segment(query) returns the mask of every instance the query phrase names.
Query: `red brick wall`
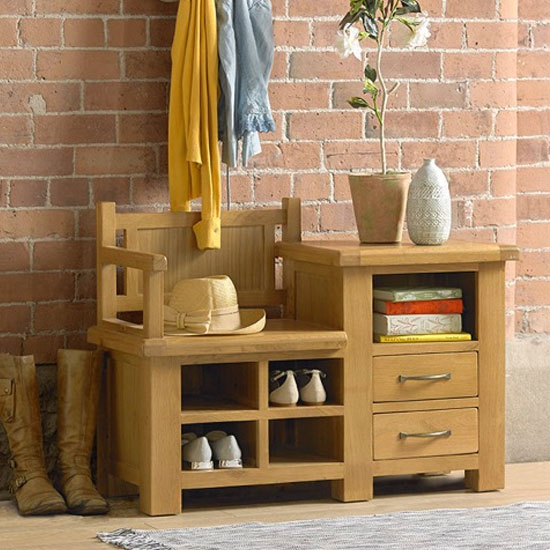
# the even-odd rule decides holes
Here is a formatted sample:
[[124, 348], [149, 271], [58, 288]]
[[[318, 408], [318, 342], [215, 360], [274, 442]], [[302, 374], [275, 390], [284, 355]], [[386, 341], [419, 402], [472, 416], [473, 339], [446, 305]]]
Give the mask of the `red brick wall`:
[[[50, 361], [57, 347], [85, 345], [85, 328], [94, 321], [94, 202], [114, 199], [122, 208], [166, 207], [166, 114], [170, 43], [176, 6], [155, 0], [1, 0], [0, 15], [0, 351], [36, 354], [38, 361]], [[521, 0], [518, 24], [517, 0], [423, 0], [422, 6], [435, 18], [430, 48], [412, 53], [389, 53], [386, 58], [386, 74], [402, 83], [388, 113], [389, 157], [392, 167], [414, 170], [425, 156], [435, 156], [449, 174], [454, 202], [454, 237], [506, 242], [517, 240], [526, 249], [517, 273], [516, 329], [523, 332], [549, 332], [550, 281], [550, 174], [548, 132], [550, 121], [550, 13], [544, 1]], [[276, 202], [290, 194], [303, 198], [305, 238], [338, 237], [354, 233], [354, 224], [345, 174], [351, 170], [376, 169], [379, 161], [375, 124], [365, 113], [348, 109], [345, 99], [360, 93], [359, 64], [353, 57], [342, 61], [331, 48], [337, 23], [349, 3], [345, 0], [273, 0], [277, 46], [271, 93], [278, 130], [264, 138], [264, 153], [253, 161], [250, 171], [240, 170], [232, 177], [233, 200], [243, 209]], [[509, 269], [509, 329], [514, 330], [515, 270]]]

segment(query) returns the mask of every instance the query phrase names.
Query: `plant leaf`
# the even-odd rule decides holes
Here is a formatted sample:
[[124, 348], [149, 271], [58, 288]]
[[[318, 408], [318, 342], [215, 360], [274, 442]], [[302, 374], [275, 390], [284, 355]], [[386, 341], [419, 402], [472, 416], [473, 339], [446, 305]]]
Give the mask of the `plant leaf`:
[[365, 77], [374, 83], [376, 81], [377, 77], [377, 72], [374, 68], [367, 64], [364, 71]]
[[421, 13], [421, 8], [417, 0], [400, 0], [402, 7], [396, 10], [396, 15], [403, 15], [411, 13]]
[[353, 97], [347, 100], [350, 105], [354, 108], [371, 108], [371, 107], [367, 102], [366, 100], [360, 97]]
[[376, 16], [376, 12], [378, 7], [378, 0], [364, 0], [364, 4], [368, 12], [373, 18]]
[[350, 10], [339, 23], [339, 30], [343, 30], [349, 26], [354, 24], [355, 22], [359, 20], [364, 12], [362, 8], [355, 13]]
[[378, 39], [379, 31], [377, 23], [375, 18], [371, 17], [366, 11], [361, 14], [361, 19], [363, 23], [366, 32], [368, 33], [369, 37], [375, 40]]
[[368, 78], [366, 78], [364, 84], [363, 92], [372, 96], [374, 100], [375, 100], [379, 93], [379, 89], [378, 88], [374, 83], [373, 81]]

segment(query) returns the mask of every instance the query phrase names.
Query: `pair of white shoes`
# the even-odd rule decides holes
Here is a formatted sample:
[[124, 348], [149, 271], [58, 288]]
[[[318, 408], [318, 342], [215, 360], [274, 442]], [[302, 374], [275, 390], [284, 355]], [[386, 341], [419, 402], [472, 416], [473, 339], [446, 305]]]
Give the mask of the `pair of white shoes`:
[[186, 433], [182, 435], [182, 452], [184, 468], [192, 470], [212, 470], [214, 467], [222, 469], [242, 468], [242, 453], [235, 436], [229, 435], [225, 432], [220, 430], [216, 430], [208, 433], [204, 436], [198, 437], [193, 433]]
[[[273, 405], [280, 406], [295, 406], [300, 399], [304, 405], [312, 406], [316, 406], [324, 404], [326, 400], [326, 392], [321, 379], [326, 377], [325, 373], [317, 369], [304, 369], [296, 372], [292, 370], [280, 371], [275, 371], [271, 378], [272, 383], [281, 381], [279, 386], [270, 393], [270, 401]], [[296, 374], [310, 376], [309, 380], [299, 389], [296, 379]]]

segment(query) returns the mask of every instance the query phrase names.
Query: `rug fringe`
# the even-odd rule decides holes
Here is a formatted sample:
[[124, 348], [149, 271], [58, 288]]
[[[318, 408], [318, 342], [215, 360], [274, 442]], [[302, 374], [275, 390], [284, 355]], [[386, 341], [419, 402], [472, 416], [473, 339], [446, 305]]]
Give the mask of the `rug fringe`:
[[152, 541], [146, 533], [130, 529], [121, 528], [112, 532], [99, 533], [95, 536], [103, 542], [117, 546], [126, 550], [172, 550], [160, 542]]

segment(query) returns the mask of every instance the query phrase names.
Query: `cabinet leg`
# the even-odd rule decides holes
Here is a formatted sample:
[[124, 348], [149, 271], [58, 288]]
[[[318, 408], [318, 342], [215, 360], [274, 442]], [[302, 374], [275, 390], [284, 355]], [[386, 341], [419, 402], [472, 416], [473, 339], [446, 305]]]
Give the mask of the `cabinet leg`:
[[493, 491], [503, 489], [505, 485], [505, 477], [504, 464], [503, 465], [492, 469], [466, 470], [465, 473], [465, 483], [467, 488], [477, 492]]
[[337, 480], [331, 482], [331, 494], [333, 499], [343, 502], [354, 502], [371, 500], [373, 497], [373, 479], [371, 476], [370, 480], [364, 479], [360, 487], [355, 486], [345, 480]]
[[139, 457], [140, 511], [150, 515], [173, 515], [181, 513], [181, 423], [180, 419], [181, 407], [181, 379], [180, 366], [172, 361], [154, 358], [149, 360], [141, 366], [138, 402], [140, 406], [140, 438]]

